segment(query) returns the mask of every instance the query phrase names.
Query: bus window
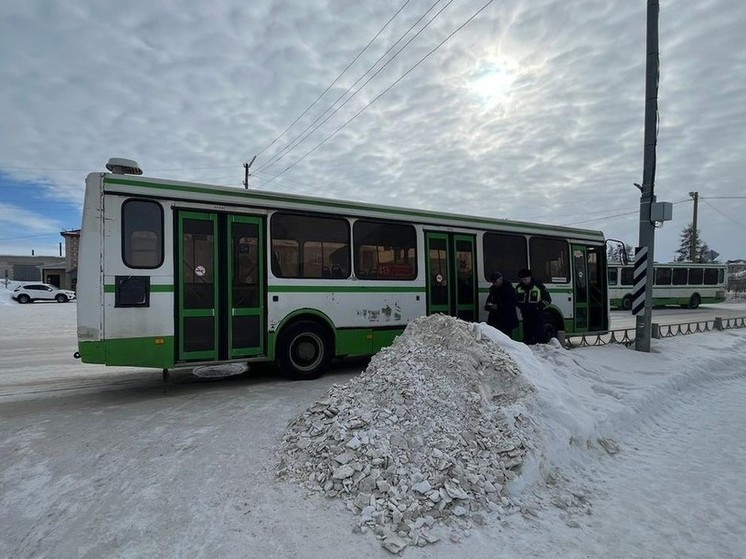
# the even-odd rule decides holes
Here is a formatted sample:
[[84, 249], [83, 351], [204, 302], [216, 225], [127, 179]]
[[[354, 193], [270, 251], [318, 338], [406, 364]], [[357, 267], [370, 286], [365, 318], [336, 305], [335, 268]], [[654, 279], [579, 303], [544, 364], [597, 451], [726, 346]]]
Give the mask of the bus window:
[[633, 285], [633, 273], [634, 271], [632, 267], [626, 267], [622, 268], [621, 275], [621, 285]]
[[131, 268], [158, 268], [163, 262], [163, 213], [160, 204], [151, 201], [141, 200], [127, 200], [122, 206], [122, 259], [125, 265]]
[[608, 285], [613, 286], [617, 285], [618, 279], [618, 269], [616, 268], [609, 268], [607, 272], [608, 276]]
[[569, 274], [569, 251], [567, 242], [563, 240], [552, 239], [537, 237], [530, 238], [530, 252], [531, 268], [533, 277], [544, 283], [567, 283], [570, 281]]
[[272, 251], [277, 255], [272, 260], [272, 272], [276, 277], [315, 278], [332, 277], [345, 278], [350, 276], [350, 258], [349, 254], [350, 238], [349, 225], [346, 219], [306, 215], [277, 213], [272, 216], [270, 230], [272, 241]]
[[704, 273], [704, 285], [716, 285], [718, 282], [718, 270], [715, 268], [705, 268]]
[[489, 280], [490, 274], [494, 271], [500, 271], [506, 280], [513, 282], [518, 281], [517, 274], [518, 270], [527, 267], [527, 258], [526, 241], [523, 236], [494, 233], [485, 233], [483, 237], [484, 279]]
[[699, 268], [689, 268], [689, 285], [702, 285], [703, 281], [703, 269]]
[[417, 275], [416, 263], [417, 259], [416, 250], [416, 232], [414, 226], [380, 221], [357, 220], [353, 226], [355, 274], [358, 278], [365, 279], [390, 280], [414, 280]]
[[672, 274], [672, 285], [687, 285], [688, 273], [686, 268], [674, 268]]
[[671, 268], [655, 268], [655, 285], [671, 285], [672, 277], [672, 273]]

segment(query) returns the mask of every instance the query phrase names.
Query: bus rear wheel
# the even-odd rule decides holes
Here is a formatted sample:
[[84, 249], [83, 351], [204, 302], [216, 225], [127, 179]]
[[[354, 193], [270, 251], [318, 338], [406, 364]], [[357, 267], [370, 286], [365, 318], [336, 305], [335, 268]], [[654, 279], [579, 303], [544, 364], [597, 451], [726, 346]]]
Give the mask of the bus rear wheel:
[[690, 298], [688, 307], [691, 309], [697, 309], [701, 302], [701, 299], [699, 295], [695, 293]]
[[331, 345], [328, 334], [323, 327], [313, 321], [303, 321], [291, 325], [283, 331], [278, 342], [278, 355], [277, 359], [279, 367], [283, 374], [290, 378], [300, 380], [309, 380], [317, 378], [321, 375], [331, 359]]
[[630, 295], [626, 295], [622, 300], [622, 309], [625, 310], [631, 310], [632, 308], [632, 298]]
[[557, 320], [553, 314], [549, 313], [544, 313], [544, 341], [547, 342], [553, 338], [557, 338], [557, 333], [561, 327], [558, 324]]

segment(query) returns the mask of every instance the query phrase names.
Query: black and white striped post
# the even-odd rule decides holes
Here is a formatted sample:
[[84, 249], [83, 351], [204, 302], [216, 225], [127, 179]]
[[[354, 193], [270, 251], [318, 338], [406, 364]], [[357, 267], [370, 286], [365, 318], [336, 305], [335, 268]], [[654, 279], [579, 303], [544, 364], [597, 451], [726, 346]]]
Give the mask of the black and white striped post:
[[635, 257], [633, 273], [633, 293], [632, 314], [637, 315], [645, 310], [645, 306], [647, 277], [648, 247], [637, 247], [635, 251]]

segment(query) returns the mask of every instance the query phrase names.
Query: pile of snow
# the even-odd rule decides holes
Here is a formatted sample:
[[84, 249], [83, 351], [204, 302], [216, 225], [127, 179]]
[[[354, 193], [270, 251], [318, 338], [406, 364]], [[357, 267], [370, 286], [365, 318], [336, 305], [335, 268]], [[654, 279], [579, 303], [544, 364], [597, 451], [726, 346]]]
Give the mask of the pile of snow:
[[456, 542], [475, 524], [485, 524], [485, 513], [498, 513], [512, 507], [506, 484], [519, 475], [536, 426], [530, 426], [522, 401], [535, 392], [510, 356], [495, 342], [482, 334], [488, 330], [491, 338], [508, 338], [488, 326], [468, 323], [449, 316], [435, 315], [414, 320], [392, 346], [375, 355], [365, 372], [345, 384], [334, 385], [322, 399], [291, 423], [284, 437], [277, 476], [333, 498], [341, 498], [356, 516], [355, 530], [374, 532], [388, 550], [396, 553], [408, 545], [426, 546], [446, 534]]
[[13, 290], [23, 282], [19, 282], [11, 280], [6, 280], [2, 279], [0, 282], [0, 305], [17, 305], [16, 301], [12, 299]]

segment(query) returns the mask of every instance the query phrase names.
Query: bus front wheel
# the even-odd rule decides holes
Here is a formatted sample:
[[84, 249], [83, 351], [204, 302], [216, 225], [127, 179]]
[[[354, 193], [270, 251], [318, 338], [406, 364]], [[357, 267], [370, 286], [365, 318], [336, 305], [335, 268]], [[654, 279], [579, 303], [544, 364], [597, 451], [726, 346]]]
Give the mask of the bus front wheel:
[[689, 305], [688, 305], [690, 309], [697, 309], [701, 302], [701, 299], [699, 295], [695, 293], [691, 296], [689, 301]]
[[622, 300], [622, 309], [627, 311], [632, 309], [632, 298], [630, 295], [626, 295]]
[[301, 321], [286, 328], [280, 336], [278, 348], [278, 365], [283, 374], [293, 379], [308, 380], [317, 378], [323, 373], [331, 358], [331, 345], [328, 334], [323, 327], [313, 321]]

